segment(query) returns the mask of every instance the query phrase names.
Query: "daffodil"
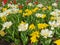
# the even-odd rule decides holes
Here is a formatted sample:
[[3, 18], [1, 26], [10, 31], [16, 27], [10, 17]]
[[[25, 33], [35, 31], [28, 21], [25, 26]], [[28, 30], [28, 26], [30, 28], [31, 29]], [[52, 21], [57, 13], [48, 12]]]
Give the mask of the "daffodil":
[[22, 13], [22, 10], [19, 10], [19, 13]]
[[1, 17], [2, 21], [6, 22], [5, 21], [7, 20], [6, 16], [2, 16], [4, 17]]
[[54, 44], [60, 45], [60, 39], [57, 40], [53, 42], [56, 43]]
[[25, 12], [28, 12], [29, 10], [30, 9], [26, 9]]
[[27, 16], [29, 14], [27, 13], [23, 13], [23, 17]]
[[52, 16], [51, 15], [50, 20], [56, 20], [56, 17]]
[[31, 15], [32, 15], [32, 11], [30, 9], [28, 12], [28, 16]]
[[48, 6], [48, 10], [51, 10], [53, 8], [50, 6]]
[[39, 31], [37, 31], [33, 32], [31, 35], [30, 33], [31, 39], [30, 37], [31, 43], [34, 43], [38, 41], [37, 37], [38, 39], [39, 37]]
[[43, 7], [42, 10], [43, 11], [47, 10], [47, 7]]
[[39, 23], [38, 25], [38, 29], [43, 29], [49, 26], [48, 24], [44, 23]]
[[38, 10], [40, 9], [37, 7], [33, 9], [32, 10], [33, 14], [34, 13]]
[[29, 35], [33, 37], [34, 35], [34, 37], [38, 37], [39, 39], [39, 31], [36, 31], [31, 34]]
[[7, 10], [7, 8], [2, 8], [2, 10], [3, 12]]
[[45, 18], [46, 16], [46, 14], [42, 14], [42, 18]]
[[32, 44], [33, 43], [34, 43], [38, 41], [36, 37], [31, 37], [30, 39]]
[[26, 8], [25, 13], [23, 13], [23, 17], [32, 15], [32, 11], [28, 9], [27, 10]]
[[6, 33], [2, 30], [0, 30], [0, 34], [2, 37], [6, 35]]
[[33, 30], [34, 28], [35, 30], [35, 25], [33, 24], [32, 23], [29, 27], [29, 29]]

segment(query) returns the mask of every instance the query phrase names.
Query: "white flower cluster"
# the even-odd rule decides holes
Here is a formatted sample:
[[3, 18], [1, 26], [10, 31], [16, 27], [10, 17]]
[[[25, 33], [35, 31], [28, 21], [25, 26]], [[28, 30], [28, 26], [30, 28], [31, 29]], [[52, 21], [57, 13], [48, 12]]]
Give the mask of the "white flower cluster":
[[18, 8], [18, 5], [10, 4], [8, 4], [8, 7], [11, 8]]
[[8, 7], [13, 7], [9, 9], [1, 13], [0, 12], [0, 17], [6, 16], [10, 14], [13, 14], [18, 13], [19, 10], [16, 6], [16, 5], [11, 4], [13, 5], [9, 4], [8, 3]]
[[53, 3], [52, 6], [57, 7], [57, 3]]
[[35, 17], [42, 17], [42, 14], [38, 13], [34, 14], [37, 16]]
[[[42, 8], [43, 7], [43, 3], [42, 5], [41, 3], [37, 5], [37, 7]], [[28, 3], [28, 6], [34, 6], [33, 3]]]
[[48, 29], [41, 30], [41, 33], [40, 33], [44, 38], [51, 37], [53, 36], [53, 32], [52, 31]]
[[28, 6], [34, 6], [33, 3], [28, 3]]
[[37, 7], [42, 8], [43, 6], [43, 4], [38, 4]]
[[55, 27], [59, 27], [60, 24], [56, 21], [49, 21], [49, 26], [50, 24], [52, 31]]
[[60, 10], [59, 9], [55, 9], [54, 11], [50, 13], [52, 15], [58, 17], [56, 16], [60, 16]]
[[37, 13], [34, 15], [38, 18], [40, 18], [44, 16], [44, 14]]
[[28, 28], [28, 23], [21, 23], [18, 27], [18, 31], [26, 31]]
[[4, 30], [6, 27], [8, 29], [12, 24], [12, 22], [10, 20], [9, 22], [5, 22], [2, 26], [3, 26], [2, 30]]
[[59, 27], [60, 25], [60, 10], [56, 9], [54, 11], [50, 13], [50, 14], [56, 18], [56, 22], [55, 20], [53, 21], [49, 21], [50, 26], [53, 27]]

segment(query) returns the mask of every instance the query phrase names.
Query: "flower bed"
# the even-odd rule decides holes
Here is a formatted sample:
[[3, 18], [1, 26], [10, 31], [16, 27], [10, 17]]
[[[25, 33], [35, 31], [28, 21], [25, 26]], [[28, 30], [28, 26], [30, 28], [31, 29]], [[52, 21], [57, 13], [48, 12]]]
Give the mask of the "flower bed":
[[60, 45], [59, 41], [60, 43], [60, 10], [58, 8], [58, 4], [56, 2], [52, 3], [49, 5], [44, 5], [43, 3], [39, 3], [38, 1], [31, 2], [33, 1], [25, 1], [27, 2], [22, 2], [23, 4], [16, 3], [16, 4], [11, 3], [11, 2], [6, 4], [5, 6], [0, 9], [0, 39], [3, 39], [8, 42], [11, 43], [13, 42], [13, 45], [15, 44], [16, 45], [56, 45], [54, 44]]

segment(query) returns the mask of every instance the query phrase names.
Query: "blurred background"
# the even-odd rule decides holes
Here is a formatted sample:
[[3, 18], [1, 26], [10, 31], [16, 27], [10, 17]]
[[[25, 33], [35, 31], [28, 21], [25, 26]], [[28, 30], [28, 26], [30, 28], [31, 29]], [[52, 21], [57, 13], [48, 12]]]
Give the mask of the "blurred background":
[[[31, 2], [38, 1], [38, 2], [43, 4], [46, 5], [50, 5], [54, 2], [58, 3], [58, 7], [60, 10], [60, 0], [8, 0], [8, 3], [12, 2], [11, 1], [15, 3], [19, 3], [22, 4], [27, 2]], [[2, 1], [6, 1], [4, 0], [0, 0], [0, 6], [2, 6]]]

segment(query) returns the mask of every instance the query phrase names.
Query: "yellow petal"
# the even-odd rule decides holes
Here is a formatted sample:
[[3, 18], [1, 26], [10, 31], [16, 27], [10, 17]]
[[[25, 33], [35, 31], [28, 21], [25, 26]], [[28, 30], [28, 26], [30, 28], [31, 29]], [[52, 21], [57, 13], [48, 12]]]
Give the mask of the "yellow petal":
[[0, 34], [1, 36], [5, 36], [6, 33], [2, 30], [1, 29]]
[[54, 44], [60, 45], [60, 39], [53, 42], [56, 43]]
[[3, 8], [2, 11], [6, 11], [7, 9], [8, 8]]

